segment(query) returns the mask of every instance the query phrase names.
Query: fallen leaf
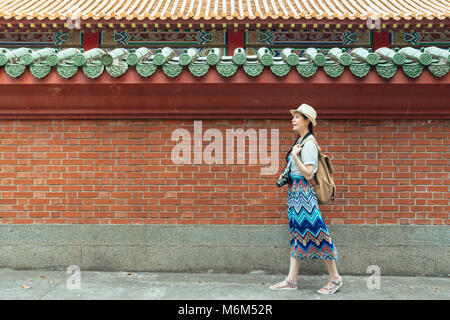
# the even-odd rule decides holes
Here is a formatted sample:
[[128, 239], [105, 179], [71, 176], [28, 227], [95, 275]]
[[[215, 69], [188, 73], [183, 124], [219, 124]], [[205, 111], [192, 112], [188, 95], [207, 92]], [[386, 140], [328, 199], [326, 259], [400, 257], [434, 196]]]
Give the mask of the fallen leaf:
[[201, 280], [198, 282], [202, 284], [205, 282]]
[[438, 287], [432, 286], [430, 287], [433, 289], [435, 290], [433, 291], [438, 291]]
[[265, 283], [261, 283], [261, 285], [265, 285]]
[[44, 279], [48, 278], [44, 275], [41, 275], [40, 278]]
[[131, 275], [131, 272], [127, 272], [126, 275]]
[[30, 289], [33, 287], [30, 286], [24, 285], [20, 286], [25, 289]]
[[254, 277], [251, 277], [250, 280], [254, 280]]

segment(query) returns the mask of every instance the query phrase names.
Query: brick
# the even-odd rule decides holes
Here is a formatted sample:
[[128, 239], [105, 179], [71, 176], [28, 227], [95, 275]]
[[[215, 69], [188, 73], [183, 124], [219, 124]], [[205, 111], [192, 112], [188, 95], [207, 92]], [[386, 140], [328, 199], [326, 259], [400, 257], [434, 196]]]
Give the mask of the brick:
[[[213, 165], [202, 164], [176, 165], [170, 158], [175, 142], [170, 140], [172, 130], [183, 127], [193, 132], [193, 122], [189, 120], [100, 120], [0, 121], [0, 161], [1, 223], [17, 222], [36, 223], [88, 223], [109, 224], [113, 223], [136, 224], [156, 223], [207, 224], [286, 224], [286, 189], [277, 189], [274, 183], [279, 173], [270, 176], [260, 176], [260, 165], [249, 165], [247, 146], [245, 156], [245, 164], [235, 164]], [[333, 224], [449, 224], [447, 217], [450, 180], [448, 174], [447, 121], [434, 121], [424, 126], [423, 121], [397, 120], [323, 120], [315, 135], [323, 148], [333, 161], [338, 192], [336, 201], [332, 205], [320, 206], [326, 221]], [[231, 128], [280, 128], [280, 173], [285, 164], [284, 157], [295, 137], [284, 121], [234, 120], [204, 120], [203, 129], [216, 128], [225, 134], [225, 130]], [[46, 127], [40, 127], [39, 123], [47, 123]], [[209, 143], [204, 141], [203, 148]]]

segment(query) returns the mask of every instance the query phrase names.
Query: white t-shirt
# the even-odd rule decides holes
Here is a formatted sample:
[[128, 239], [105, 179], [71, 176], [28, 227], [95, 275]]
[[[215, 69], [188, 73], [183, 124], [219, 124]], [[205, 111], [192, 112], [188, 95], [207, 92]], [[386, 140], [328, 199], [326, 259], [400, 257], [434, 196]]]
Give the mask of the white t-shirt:
[[[312, 164], [314, 165], [314, 169], [313, 173], [316, 173], [318, 168], [318, 150], [316, 144], [312, 141], [307, 141], [303, 146], [300, 153], [301, 157], [301, 161], [302, 161], [304, 165]], [[292, 152], [289, 156], [289, 162], [284, 172], [286, 174], [290, 169], [290, 175], [297, 176], [302, 176], [302, 175], [295, 162], [292, 158]], [[311, 139], [311, 137], [314, 139], [314, 137], [310, 136], [306, 139]]]

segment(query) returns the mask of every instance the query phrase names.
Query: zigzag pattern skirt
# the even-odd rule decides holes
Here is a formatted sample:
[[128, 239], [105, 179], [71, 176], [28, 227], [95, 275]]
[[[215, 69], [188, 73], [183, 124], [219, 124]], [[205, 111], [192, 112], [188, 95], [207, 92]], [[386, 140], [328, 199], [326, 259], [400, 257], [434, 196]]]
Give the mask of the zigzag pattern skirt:
[[289, 222], [290, 236], [290, 256], [300, 260], [315, 259], [321, 259], [336, 260], [338, 255], [333, 242], [330, 236], [319, 209], [316, 195], [311, 184], [303, 177], [291, 176], [293, 182], [289, 185], [287, 205]]

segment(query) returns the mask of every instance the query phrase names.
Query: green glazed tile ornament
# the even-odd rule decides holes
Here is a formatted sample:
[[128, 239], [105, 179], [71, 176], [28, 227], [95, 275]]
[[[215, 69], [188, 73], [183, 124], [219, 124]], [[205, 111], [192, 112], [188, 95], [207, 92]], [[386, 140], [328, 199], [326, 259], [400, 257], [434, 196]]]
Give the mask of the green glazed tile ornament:
[[243, 66], [243, 68], [246, 74], [250, 76], [255, 77], [259, 75], [264, 69], [264, 65], [261, 63], [257, 61], [246, 61], [246, 62]]
[[75, 56], [72, 60], [75, 64], [75, 65], [79, 67], [79, 66], [83, 66], [87, 61], [87, 59], [84, 54], [79, 54]]
[[444, 61], [438, 60], [436, 59], [427, 67], [433, 76], [438, 77], [444, 77], [448, 73], [450, 69], [450, 65]]
[[410, 47], [404, 47], [406, 48], [402, 48], [398, 51], [405, 55], [405, 57], [406, 57], [416, 62], [418, 62], [426, 66], [430, 64], [433, 57], [429, 54], [420, 50]]
[[181, 66], [185, 66], [189, 65], [191, 61], [190, 57], [186, 54], [182, 54], [179, 58], [179, 63]]
[[238, 65], [243, 65], [246, 61], [246, 57], [245, 50], [242, 48], [237, 48], [234, 50], [233, 57], [233, 62]]
[[157, 66], [151, 61], [144, 61], [142, 62], [137, 64], [136, 66], [136, 70], [140, 76], [147, 78], [148, 77], [154, 74], [157, 69]]
[[273, 58], [268, 48], [262, 47], [257, 50], [257, 56], [260, 62], [265, 66], [270, 66], [273, 62]]
[[57, 54], [51, 54], [47, 59], [46, 61], [47, 65], [52, 66], [56, 66], [59, 62], [59, 56], [58, 58]]
[[379, 61], [379, 56], [375, 53], [371, 52], [371, 49], [367, 50], [363, 48], [357, 48], [351, 51], [351, 55], [353, 56], [361, 62], [366, 63], [370, 65], [376, 65]]
[[129, 66], [135, 66], [136, 64], [150, 56], [151, 52], [151, 50], [147, 48], [143, 47], [144, 48], [140, 48], [135, 51], [131, 53], [127, 56], [126, 61]]
[[78, 69], [74, 62], [69, 60], [70, 61], [66, 61], [57, 65], [57, 71], [60, 76], [65, 79], [69, 79], [71, 78], [77, 73]]
[[23, 74], [26, 68], [26, 67], [24, 64], [20, 63], [7, 63], [5, 66], [5, 70], [8, 75], [14, 78], [17, 78]]
[[395, 53], [392, 59], [393, 62], [398, 65], [403, 65], [405, 63], [406, 59], [406, 57], [405, 56], [398, 53]]
[[424, 49], [424, 51], [432, 56], [433, 58], [444, 59], [448, 62], [450, 62], [450, 51], [448, 50], [444, 50], [444, 49], [433, 46], [432, 46]]
[[326, 62], [326, 57], [316, 49], [314, 48], [309, 48], [305, 50], [303, 55], [304, 55], [305, 58], [314, 63], [318, 66], [324, 66]]
[[9, 60], [10, 59], [14, 57], [15, 56], [10, 56], [10, 58], [7, 57], [7, 52], [3, 53], [0, 53], [0, 66], [4, 66]]
[[421, 74], [423, 70], [423, 66], [421, 63], [417, 62], [413, 62], [411, 63], [405, 63], [402, 67], [403, 72], [409, 77], [415, 79], [413, 78], [417, 78]]
[[164, 47], [164, 48], [158, 50], [155, 54], [153, 58], [153, 62], [156, 66], [160, 66], [171, 60], [175, 55], [175, 54], [174, 50], [168, 47]]
[[338, 77], [344, 72], [345, 68], [342, 64], [338, 63], [331, 63], [327, 62], [323, 67], [324, 70], [327, 75], [333, 78], [337, 78]]
[[225, 77], [230, 77], [235, 74], [238, 68], [238, 67], [234, 62], [233, 64], [232, 57], [230, 56], [222, 56], [220, 62], [216, 65], [216, 69], [220, 75], [224, 76]]
[[33, 61], [33, 59], [32, 54], [27, 54], [23, 56], [20, 59], [21, 62], [25, 65], [30, 65]]
[[180, 65], [177, 60], [179, 59], [177, 58], [175, 58], [170, 61], [164, 64], [163, 67], [163, 71], [168, 77], [173, 78], [177, 77], [182, 71], [183, 70], [183, 66]]
[[127, 56], [126, 61], [127, 65], [131, 66], [135, 66], [139, 61], [140, 59], [135, 53], [131, 53], [131, 54]]
[[109, 75], [116, 78], [121, 76], [126, 72], [128, 68], [128, 64], [124, 61], [115, 61], [114, 63], [108, 66], [106, 66], [106, 71], [107, 71]]
[[55, 66], [59, 63], [61, 63], [66, 60], [68, 60], [80, 53], [80, 50], [75, 48], [67, 48], [69, 49], [64, 49], [60, 51], [57, 53], [53, 53], [48, 56], [46, 60], [46, 63], [50, 66]]
[[293, 50], [289, 48], [286, 48], [281, 51], [280, 55], [287, 64], [291, 66], [295, 66], [299, 63], [299, 59], [298, 55], [295, 54]]
[[186, 66], [193, 62], [198, 58], [198, 54], [197, 50], [190, 48], [191, 49], [184, 50], [183, 55], [182, 53], [179, 57], [179, 64], [182, 66]]
[[20, 48], [12, 50], [1, 52], [0, 55], [0, 66], [6, 65], [9, 61], [13, 63], [15, 63], [16, 62], [12, 60], [20, 60], [21, 57], [27, 54], [31, 54], [34, 50], [27, 48]]
[[362, 78], [366, 76], [369, 72], [371, 68], [371, 66], [367, 63], [357, 63], [353, 62], [349, 67], [349, 68], [353, 75], [354, 75], [357, 77]]
[[235, 74], [238, 68], [236, 64], [232, 63], [220, 63], [219, 61], [219, 64], [217, 64], [216, 68], [220, 75], [224, 76], [225, 77], [230, 77]]
[[206, 58], [207, 58], [206, 60], [209, 65], [216, 65], [219, 61], [221, 57], [221, 53], [220, 49], [216, 48], [212, 49], [211, 49]]
[[287, 75], [292, 67], [290, 65], [282, 61], [282, 58], [278, 58], [275, 62], [275, 59], [273, 63], [270, 67], [272, 73], [280, 77]]
[[204, 62], [197, 62], [191, 63], [189, 66], [190, 73], [197, 77], [201, 77], [205, 75], [208, 72], [209, 68], [209, 64], [206, 63], [206, 58]]
[[29, 67], [32, 75], [36, 78], [41, 79], [45, 77], [50, 73], [51, 69], [51, 67], [45, 63], [34, 63]]
[[389, 48], [383, 47], [381, 48], [380, 48], [375, 51], [378, 55], [384, 59], [397, 65], [401, 65], [405, 63], [406, 59], [405, 55], [401, 53], [398, 49], [393, 50]]
[[106, 53], [104, 53], [100, 58], [101, 63], [105, 66], [109, 66], [113, 64], [114, 60], [119, 60], [126, 57], [129, 54], [127, 50], [123, 48], [118, 48]]
[[378, 75], [383, 78], [385, 79], [389, 79], [393, 77], [395, 74], [397, 70], [397, 65], [393, 63], [389, 63], [383, 62], [385, 63], [381, 63], [377, 64], [375, 68]]
[[23, 64], [28, 65], [32, 64], [34, 62], [38, 62], [38, 60], [45, 59], [50, 55], [57, 52], [57, 50], [52, 48], [43, 48], [45, 49], [36, 50], [31, 53], [24, 54], [20, 59]]
[[88, 62], [92, 60], [96, 60], [101, 58], [100, 57], [105, 53], [102, 49], [98, 48], [94, 48], [92, 49], [78, 54], [73, 57], [72, 59], [76, 65], [78, 67], [82, 66]]
[[316, 64], [315, 63], [305, 62], [299, 62], [299, 63], [296, 67], [297, 70], [299, 74], [303, 77], [307, 78], [311, 77], [316, 73], [318, 68]]
[[49, 55], [46, 62], [48, 63], [46, 64], [52, 67], [56, 66], [59, 62], [59, 60], [58, 55], [54, 54], [50, 54], [52, 55]]
[[350, 55], [348, 53], [342, 52], [343, 51], [339, 48], [333, 48], [329, 50], [327, 56], [334, 60], [334, 61], [339, 63], [343, 65], [344, 66], [348, 66], [352, 63], [352, 59]]
[[83, 65], [82, 69], [84, 74], [89, 78], [91, 79], [95, 79], [100, 76], [103, 72], [104, 68], [104, 65], [98, 60], [94, 60], [90, 62]]

